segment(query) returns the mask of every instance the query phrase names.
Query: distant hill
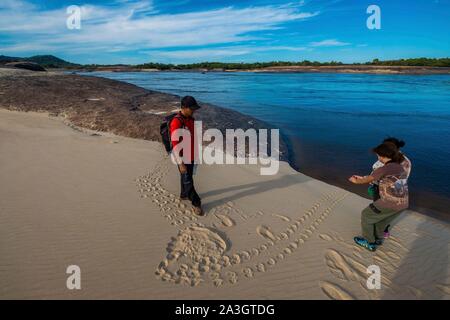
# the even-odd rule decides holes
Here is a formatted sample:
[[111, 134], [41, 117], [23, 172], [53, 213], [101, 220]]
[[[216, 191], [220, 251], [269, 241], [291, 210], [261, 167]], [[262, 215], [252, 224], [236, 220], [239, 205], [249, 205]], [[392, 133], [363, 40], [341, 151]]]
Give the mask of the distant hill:
[[68, 62], [52, 55], [38, 55], [30, 57], [24, 58], [4, 56], [5, 55], [0, 55], [0, 65], [5, 64], [10, 62], [23, 61], [33, 62], [38, 64], [45, 68], [72, 68], [81, 67], [81, 65], [76, 64]]
[[1, 65], [11, 62], [21, 61], [25, 58], [12, 57], [8, 56], [0, 55], [0, 65]]

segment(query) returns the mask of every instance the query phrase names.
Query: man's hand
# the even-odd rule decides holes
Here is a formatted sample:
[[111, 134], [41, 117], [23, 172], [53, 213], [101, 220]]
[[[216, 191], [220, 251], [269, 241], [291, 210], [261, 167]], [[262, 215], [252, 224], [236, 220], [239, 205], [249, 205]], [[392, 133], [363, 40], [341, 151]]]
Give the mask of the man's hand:
[[187, 169], [184, 163], [182, 163], [178, 165], [180, 173], [185, 174], [187, 171]]

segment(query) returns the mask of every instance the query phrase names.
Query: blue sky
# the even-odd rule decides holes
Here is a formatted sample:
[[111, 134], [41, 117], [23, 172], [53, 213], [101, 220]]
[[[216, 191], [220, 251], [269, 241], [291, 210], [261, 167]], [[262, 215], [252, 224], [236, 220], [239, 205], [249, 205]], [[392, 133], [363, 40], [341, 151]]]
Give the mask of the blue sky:
[[[205, 61], [221, 61], [246, 62], [279, 60], [288, 61], [312, 60], [323, 61], [362, 62], [374, 59], [391, 59], [417, 57], [450, 57], [450, 0], [328, 0], [281, 1], [255, 0], [150, 0], [146, 1], [124, 0], [107, 1], [23, 0], [0, 0], [0, 54], [23, 57], [38, 54], [52, 54], [72, 62], [83, 63], [127, 63], [131, 64], [147, 62], [182, 63]], [[366, 10], [373, 3], [381, 8], [381, 30], [369, 30], [366, 26], [367, 15]], [[71, 30], [66, 27], [67, 14], [66, 10], [69, 5], [78, 5], [81, 9], [81, 30]]]

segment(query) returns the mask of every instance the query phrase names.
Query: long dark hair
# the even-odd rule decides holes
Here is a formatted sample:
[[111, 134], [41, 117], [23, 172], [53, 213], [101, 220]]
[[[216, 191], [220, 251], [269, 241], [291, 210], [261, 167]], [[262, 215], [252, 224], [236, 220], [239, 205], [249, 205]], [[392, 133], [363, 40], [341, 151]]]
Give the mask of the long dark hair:
[[405, 146], [406, 143], [402, 140], [398, 139], [394, 137], [388, 137], [383, 140], [383, 143], [388, 142], [394, 143], [397, 147], [399, 149]]
[[387, 141], [389, 142], [385, 142], [374, 148], [372, 150], [374, 153], [382, 157], [385, 157], [390, 159], [394, 162], [399, 163], [403, 162], [405, 158], [401, 152], [399, 152], [399, 149], [395, 143], [391, 142]]

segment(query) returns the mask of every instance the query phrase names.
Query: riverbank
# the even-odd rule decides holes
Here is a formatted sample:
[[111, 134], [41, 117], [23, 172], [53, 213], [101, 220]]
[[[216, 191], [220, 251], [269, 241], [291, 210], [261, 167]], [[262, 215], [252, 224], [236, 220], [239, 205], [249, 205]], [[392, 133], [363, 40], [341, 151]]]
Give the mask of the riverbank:
[[229, 71], [265, 72], [284, 73], [338, 73], [361, 74], [450, 74], [450, 68], [442, 67], [401, 66], [369, 66], [341, 65], [339, 66], [301, 66], [279, 67], [271, 67], [258, 69], [244, 70], [226, 70]]
[[[180, 106], [180, 96], [149, 90], [124, 82], [97, 77], [82, 76], [74, 74], [66, 74], [59, 72], [34, 72], [25, 70], [8, 68], [0, 68], [0, 108], [5, 108], [9, 110], [24, 111], [46, 112], [53, 116], [62, 117], [68, 125], [80, 127], [101, 132], [107, 132], [127, 137], [156, 141], [160, 141], [159, 127], [164, 117], [179, 110]], [[203, 121], [203, 129], [216, 128], [224, 134], [227, 128], [240, 128], [244, 130], [251, 128], [256, 130], [274, 128], [270, 124], [232, 110], [201, 102], [202, 110], [196, 114], [196, 120]], [[288, 160], [288, 149], [286, 143], [283, 139], [280, 143], [280, 160]]]
[[[138, 68], [130, 66], [110, 66], [98, 67], [94, 69], [66, 70], [64, 71], [81, 72], [201, 72], [205, 73], [210, 72], [247, 72], [270, 73], [337, 73], [360, 74], [408, 74], [415, 75], [450, 74], [450, 67], [407, 66], [393, 66], [359, 65], [340, 65], [336, 66], [277, 66], [254, 69], [225, 69], [221, 68], [209, 69], [204, 68], [196, 69], [186, 69], [178, 70], [174, 69], [170, 70], [161, 70], [154, 68], [149, 69], [143, 68]], [[61, 71], [61, 69], [55, 69], [52, 71]]]

